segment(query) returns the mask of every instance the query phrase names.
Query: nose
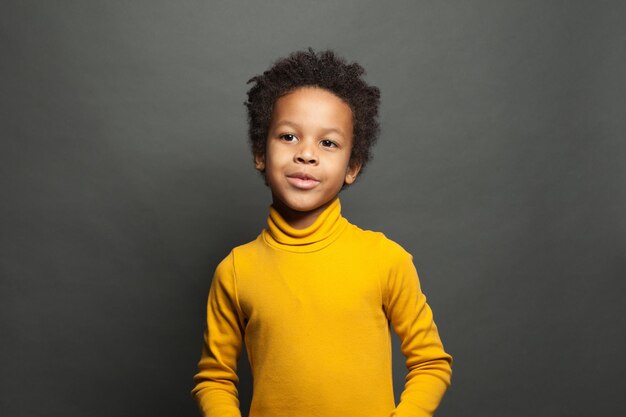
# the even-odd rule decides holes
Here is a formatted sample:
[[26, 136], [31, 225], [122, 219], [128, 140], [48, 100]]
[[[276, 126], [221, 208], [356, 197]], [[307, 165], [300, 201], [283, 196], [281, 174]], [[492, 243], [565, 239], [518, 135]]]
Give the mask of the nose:
[[315, 151], [313, 146], [306, 141], [302, 141], [301, 146], [299, 146], [294, 156], [295, 163], [316, 165], [318, 162], [318, 157]]

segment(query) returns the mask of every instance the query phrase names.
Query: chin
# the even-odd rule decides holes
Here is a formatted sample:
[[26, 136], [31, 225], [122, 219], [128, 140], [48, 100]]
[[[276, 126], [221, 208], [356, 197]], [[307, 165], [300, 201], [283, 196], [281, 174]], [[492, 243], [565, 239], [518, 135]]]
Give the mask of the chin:
[[305, 213], [313, 211], [323, 205], [324, 204], [316, 204], [298, 203], [294, 203], [292, 204], [288, 203], [287, 206], [288, 207], [292, 210]]
[[304, 213], [313, 211], [326, 204], [329, 201], [317, 201], [319, 200], [312, 201], [305, 199], [288, 198], [284, 199], [280, 199], [281, 203], [291, 210]]

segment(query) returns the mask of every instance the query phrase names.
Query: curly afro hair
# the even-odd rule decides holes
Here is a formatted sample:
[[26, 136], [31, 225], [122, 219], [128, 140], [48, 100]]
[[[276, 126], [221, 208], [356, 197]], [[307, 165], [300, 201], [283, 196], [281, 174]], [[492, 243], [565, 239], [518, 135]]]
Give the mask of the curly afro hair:
[[265, 155], [266, 143], [275, 100], [301, 87], [314, 86], [328, 90], [346, 102], [352, 110], [353, 118], [353, 138], [350, 162], [352, 166], [360, 164], [362, 170], [371, 157], [371, 148], [377, 139], [379, 131], [378, 114], [380, 99], [380, 92], [378, 88], [367, 84], [362, 78], [366, 71], [357, 63], [349, 63], [329, 50], [316, 53], [312, 48], [292, 53], [287, 57], [279, 60], [267, 71], [250, 79], [247, 84], [255, 83], [247, 93], [248, 101], [244, 103], [248, 110], [249, 138], [254, 155]]

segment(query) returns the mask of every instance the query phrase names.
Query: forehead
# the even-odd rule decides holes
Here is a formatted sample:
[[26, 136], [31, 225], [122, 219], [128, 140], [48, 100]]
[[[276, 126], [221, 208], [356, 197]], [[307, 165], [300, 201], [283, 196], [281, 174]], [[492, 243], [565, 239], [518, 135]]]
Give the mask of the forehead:
[[352, 121], [353, 117], [351, 108], [346, 102], [331, 92], [325, 89], [317, 87], [301, 87], [277, 99], [274, 106], [272, 116], [272, 123], [273, 125], [287, 121], [294, 123], [303, 123], [310, 126], [319, 125], [324, 125], [335, 128], [340, 127], [342, 130], [352, 132]]

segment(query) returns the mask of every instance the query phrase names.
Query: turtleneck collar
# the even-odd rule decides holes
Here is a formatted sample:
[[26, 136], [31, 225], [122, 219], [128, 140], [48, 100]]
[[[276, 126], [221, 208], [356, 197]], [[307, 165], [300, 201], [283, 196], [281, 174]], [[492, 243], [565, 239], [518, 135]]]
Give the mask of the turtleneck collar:
[[268, 219], [268, 228], [264, 230], [262, 234], [265, 242], [271, 246], [284, 250], [294, 252], [311, 252], [316, 251], [325, 247], [334, 241], [341, 233], [348, 224], [347, 219], [341, 216], [341, 203], [337, 197], [318, 217], [311, 225], [303, 229], [296, 229], [290, 226], [274, 207], [270, 205], [270, 213]]

